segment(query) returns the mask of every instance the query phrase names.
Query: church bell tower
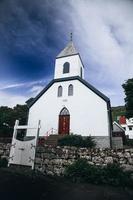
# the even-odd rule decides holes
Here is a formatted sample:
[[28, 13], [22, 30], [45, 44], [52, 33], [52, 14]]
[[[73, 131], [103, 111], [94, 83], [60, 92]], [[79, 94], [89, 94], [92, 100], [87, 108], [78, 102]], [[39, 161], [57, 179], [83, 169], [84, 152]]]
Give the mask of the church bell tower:
[[54, 79], [64, 78], [69, 77], [78, 76], [84, 79], [84, 67], [82, 63], [82, 61], [79, 54], [76, 49], [74, 45], [72, 39], [72, 35], [70, 41], [64, 49], [57, 55], [55, 63], [55, 68]]

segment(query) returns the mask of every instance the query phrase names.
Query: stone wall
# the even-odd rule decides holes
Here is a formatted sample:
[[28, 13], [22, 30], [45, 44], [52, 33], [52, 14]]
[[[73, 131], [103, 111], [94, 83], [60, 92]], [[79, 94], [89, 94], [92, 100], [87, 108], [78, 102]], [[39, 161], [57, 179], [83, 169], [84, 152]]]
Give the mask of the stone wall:
[[[100, 165], [104, 166], [108, 164], [109, 163], [119, 163], [124, 169], [125, 170], [132, 170], [133, 172], [133, 148], [131, 149], [123, 149], [119, 150], [109, 149], [93, 149], [93, 150], [85, 148], [67, 147], [53, 147], [55, 148], [48, 146], [38, 146], [36, 151], [35, 168], [36, 169], [46, 174], [57, 175], [63, 175], [64, 171], [65, 168], [76, 160], [80, 158], [85, 158], [87, 159], [89, 164], [96, 165]], [[8, 159], [11, 144], [6, 144], [0, 143], [0, 158], [6, 157]]]
[[93, 138], [96, 143], [96, 147], [99, 148], [110, 148], [110, 140], [109, 136], [93, 136]]
[[46, 146], [44, 147], [38, 147], [37, 149], [35, 163], [35, 169], [39, 170], [44, 173], [46, 174], [53, 175], [63, 175], [65, 167], [72, 163], [79, 158], [85, 158], [87, 159], [89, 164], [96, 165], [100, 165], [104, 166], [108, 164], [109, 163], [119, 163], [124, 169], [125, 170], [132, 170], [133, 172], [133, 149], [118, 150], [106, 149], [105, 150], [99, 149], [95, 149], [91, 150], [86, 148], [66, 147], [59, 147], [53, 148]]
[[123, 147], [123, 142], [122, 137], [112, 137], [112, 147], [115, 149], [122, 149]]

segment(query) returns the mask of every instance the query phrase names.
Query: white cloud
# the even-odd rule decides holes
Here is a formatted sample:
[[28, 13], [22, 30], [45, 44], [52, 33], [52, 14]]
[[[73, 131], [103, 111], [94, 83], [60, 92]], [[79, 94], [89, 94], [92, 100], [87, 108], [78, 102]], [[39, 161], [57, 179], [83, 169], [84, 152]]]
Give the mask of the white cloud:
[[17, 104], [23, 104], [21, 105], [25, 104], [25, 103], [27, 99], [27, 97], [19, 95], [13, 95], [5, 92], [1, 92], [0, 90], [0, 106], [4, 106], [13, 107]]
[[[119, 94], [114, 99], [110, 94], [109, 96], [111, 99], [113, 105], [120, 104], [124, 104], [124, 94], [121, 85], [126, 79], [133, 77], [133, 2], [129, 0], [92, 0], [77, 0], [76, 4], [74, 0], [70, 1], [73, 11], [70, 15], [72, 20], [76, 43], [78, 44], [85, 63], [86, 71], [86, 79], [98, 88], [100, 84], [103, 88], [106, 85], [111, 88], [113, 93]], [[78, 39], [81, 38], [81, 41]]]
[[45, 85], [49, 79], [44, 79], [46, 80], [34, 81], [30, 82], [20, 83], [9, 84], [1, 83], [0, 86], [0, 90], [10, 89], [14, 88], [27, 87], [25, 88], [31, 87], [35, 85], [37, 85], [41, 84]]
[[6, 85], [2, 84], [0, 86], [0, 90], [2, 90], [14, 88], [25, 86], [25, 83], [18, 83], [14, 84], [10, 84]]
[[[38, 81], [36, 81], [21, 83], [7, 84], [1, 83], [0, 88], [0, 106], [7, 106], [12, 107], [16, 105], [17, 104], [25, 104], [25, 103], [29, 98], [34, 97], [46, 86], [49, 81], [49, 78], [46, 79]], [[25, 93], [20, 95], [16, 94], [13, 94], [11, 91], [11, 89], [17, 88], [17, 90], [20, 90], [24, 88], [26, 89], [26, 91]], [[10, 93], [9, 90], [6, 89], [10, 89]]]
[[[3, 90], [9, 89], [18, 88], [18, 89], [23, 87], [26, 88], [31, 88], [29, 91], [30, 92], [32, 92], [30, 93], [37, 91], [35, 92], [40, 92], [41, 89], [49, 82], [51, 78], [44, 78], [46, 79], [34, 81], [22, 83], [0, 83], [0, 91], [5, 91]], [[28, 89], [26, 90], [28, 91]]]
[[37, 95], [44, 87], [39, 85], [37, 85], [33, 86], [30, 90], [31, 94], [32, 92], [33, 97]]

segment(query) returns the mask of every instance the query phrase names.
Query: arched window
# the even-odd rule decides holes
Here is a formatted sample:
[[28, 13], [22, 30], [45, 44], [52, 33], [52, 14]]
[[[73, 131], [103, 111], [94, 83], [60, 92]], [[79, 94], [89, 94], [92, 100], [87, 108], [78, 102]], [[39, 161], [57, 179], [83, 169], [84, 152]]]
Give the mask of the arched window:
[[62, 86], [59, 86], [58, 89], [58, 97], [61, 97], [63, 92], [63, 90]]
[[61, 110], [60, 115], [70, 115], [68, 109], [65, 107]]
[[73, 96], [73, 85], [71, 83], [68, 88], [68, 96]]
[[63, 75], [65, 73], [69, 73], [70, 67], [70, 63], [69, 62], [65, 62], [63, 66]]

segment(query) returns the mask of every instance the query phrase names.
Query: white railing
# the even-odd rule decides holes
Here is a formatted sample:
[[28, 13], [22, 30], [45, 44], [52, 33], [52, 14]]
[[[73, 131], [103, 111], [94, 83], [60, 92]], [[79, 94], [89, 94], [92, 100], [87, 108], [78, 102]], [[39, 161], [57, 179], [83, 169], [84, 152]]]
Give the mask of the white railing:
[[[30, 127], [27, 125], [19, 125], [19, 120], [16, 120], [15, 124], [14, 129], [37, 129], [38, 127]], [[40, 124], [39, 123], [39, 128], [40, 128]]]
[[48, 137], [50, 135], [54, 135], [58, 134], [58, 133], [57, 129], [52, 128], [50, 129], [45, 133], [45, 137]]

